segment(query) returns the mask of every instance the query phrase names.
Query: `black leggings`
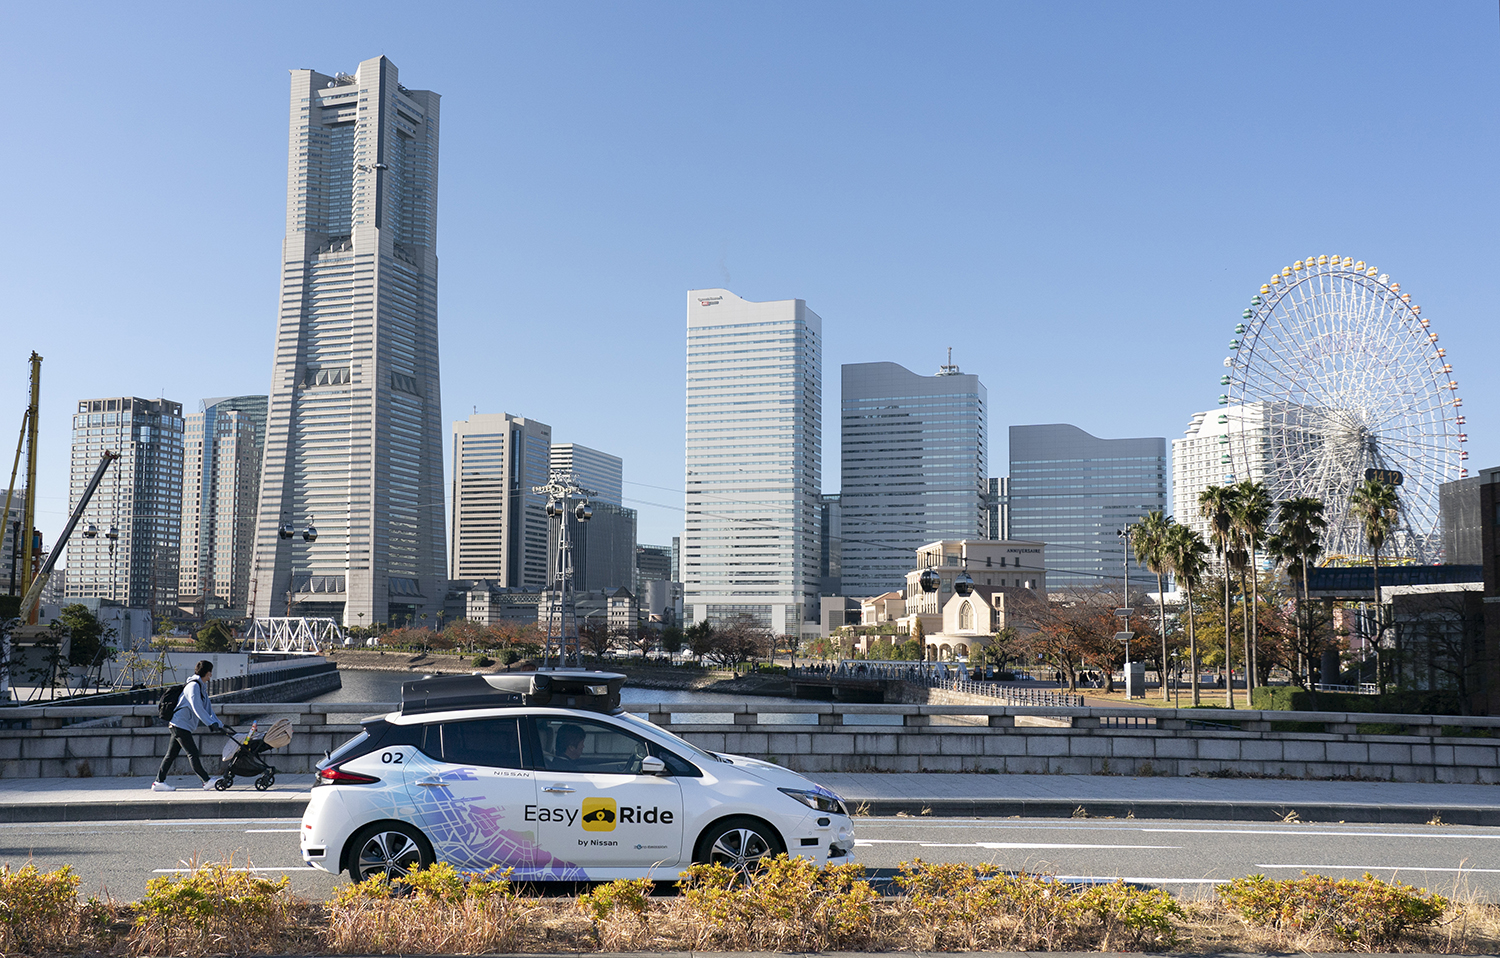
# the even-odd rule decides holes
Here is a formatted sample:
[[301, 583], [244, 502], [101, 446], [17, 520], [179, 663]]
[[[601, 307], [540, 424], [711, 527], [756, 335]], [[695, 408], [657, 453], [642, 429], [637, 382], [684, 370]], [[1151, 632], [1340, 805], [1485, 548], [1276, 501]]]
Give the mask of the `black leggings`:
[[193, 732], [174, 726], [170, 726], [171, 741], [160, 767], [156, 780], [164, 783], [180, 751], [186, 751], [190, 759], [193, 770], [205, 783], [211, 778], [204, 769]]

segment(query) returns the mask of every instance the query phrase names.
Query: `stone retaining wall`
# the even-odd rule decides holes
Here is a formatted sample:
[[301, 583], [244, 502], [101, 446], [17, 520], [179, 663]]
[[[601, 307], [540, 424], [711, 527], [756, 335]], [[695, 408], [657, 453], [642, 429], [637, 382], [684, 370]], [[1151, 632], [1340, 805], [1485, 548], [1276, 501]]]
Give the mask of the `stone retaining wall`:
[[[1215, 710], [1212, 718], [1226, 728], [1189, 727], [1204, 720], [1203, 711], [1138, 708], [1052, 708], [957, 704], [904, 705], [792, 704], [747, 704], [712, 709], [729, 714], [725, 723], [676, 725], [671, 710], [695, 708], [687, 703], [630, 706], [702, 748], [768, 759], [803, 772], [853, 771], [1161, 775], [1241, 775], [1500, 784], [1500, 737], [1500, 718], [1478, 718]], [[136, 727], [0, 730], [0, 773], [7, 777], [153, 774], [166, 748], [167, 730], [151, 727], [155, 710], [138, 706], [120, 721]], [[352, 720], [391, 709], [389, 703], [223, 703], [219, 714], [243, 727], [251, 716], [293, 716], [297, 732], [289, 748], [271, 753], [271, 763], [284, 773], [309, 773], [324, 754], [359, 731]], [[760, 724], [761, 712], [813, 714], [818, 725]], [[57, 723], [86, 709], [33, 709], [33, 726]], [[1408, 734], [1363, 734], [1358, 723], [1401, 724]], [[1323, 732], [1274, 731], [1277, 722], [1318, 723]], [[202, 736], [207, 753], [217, 757], [223, 740]], [[875, 714], [900, 725], [853, 724]], [[1442, 735], [1444, 723], [1465, 724], [1462, 735]]]

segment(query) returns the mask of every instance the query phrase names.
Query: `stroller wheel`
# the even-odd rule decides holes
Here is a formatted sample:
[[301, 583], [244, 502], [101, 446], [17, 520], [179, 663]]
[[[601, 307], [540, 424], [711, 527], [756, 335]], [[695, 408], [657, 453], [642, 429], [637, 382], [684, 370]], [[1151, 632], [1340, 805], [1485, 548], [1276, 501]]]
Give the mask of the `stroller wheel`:
[[215, 784], [215, 789], [221, 791], [227, 790], [233, 785], [234, 775], [230, 772], [226, 772]]
[[267, 790], [273, 785], [275, 780], [274, 773], [268, 772], [255, 779], [254, 787], [258, 790], [263, 791]]

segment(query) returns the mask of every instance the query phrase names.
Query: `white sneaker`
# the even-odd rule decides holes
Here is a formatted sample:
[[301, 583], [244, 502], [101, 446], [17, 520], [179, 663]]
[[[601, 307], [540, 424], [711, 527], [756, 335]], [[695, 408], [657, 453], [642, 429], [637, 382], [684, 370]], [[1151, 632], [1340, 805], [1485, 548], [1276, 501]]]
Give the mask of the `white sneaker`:
[[204, 782], [202, 786], [203, 790], [213, 790], [218, 782], [220, 781], [220, 777], [214, 777]]
[[171, 792], [176, 790], [175, 786], [159, 781], [154, 781], [151, 785], [151, 790], [157, 792]]

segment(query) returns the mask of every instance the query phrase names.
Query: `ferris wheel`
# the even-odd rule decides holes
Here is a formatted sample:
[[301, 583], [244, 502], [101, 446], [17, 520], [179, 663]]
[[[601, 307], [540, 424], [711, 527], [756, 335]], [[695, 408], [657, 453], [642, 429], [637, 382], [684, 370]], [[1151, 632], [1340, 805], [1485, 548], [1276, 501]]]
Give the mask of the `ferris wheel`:
[[1324, 537], [1325, 562], [1349, 561], [1368, 552], [1360, 525], [1348, 509], [1354, 487], [1370, 476], [1399, 482], [1400, 520], [1382, 554], [1395, 561], [1428, 563], [1440, 560], [1439, 485], [1466, 476], [1465, 423], [1452, 366], [1419, 306], [1386, 273], [1347, 257], [1321, 255], [1298, 261], [1274, 274], [1245, 309], [1224, 363], [1221, 423], [1225, 428], [1227, 478], [1263, 480], [1276, 501], [1305, 496], [1323, 500], [1328, 527]]

